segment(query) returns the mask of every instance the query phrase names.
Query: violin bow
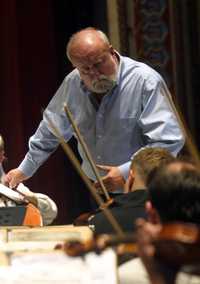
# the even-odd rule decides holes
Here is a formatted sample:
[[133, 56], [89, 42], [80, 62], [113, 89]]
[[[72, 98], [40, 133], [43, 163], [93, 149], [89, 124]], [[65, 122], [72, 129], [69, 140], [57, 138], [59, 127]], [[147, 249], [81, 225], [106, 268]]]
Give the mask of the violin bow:
[[97, 192], [89, 178], [85, 175], [81, 167], [79, 160], [78, 160], [68, 144], [66, 142], [60, 133], [58, 129], [54, 124], [47, 114], [48, 113], [43, 112], [44, 117], [47, 121], [54, 134], [58, 139], [64, 151], [81, 177], [85, 183], [90, 192], [99, 206], [102, 210], [110, 224], [111, 224], [117, 235], [121, 236], [125, 235], [115, 217], [112, 214], [109, 209], [108, 209], [106, 204], [104, 204], [103, 200], [99, 194]]
[[[69, 146], [59, 132], [59, 131], [54, 124], [50, 119], [46, 113], [44, 111], [44, 116], [47, 120], [52, 130], [58, 139], [64, 151], [69, 158], [79, 174], [82, 178], [88, 188], [96, 201], [102, 210], [108, 220], [116, 232], [119, 236], [123, 236], [125, 235], [117, 221], [110, 211], [105, 205], [102, 199], [96, 191], [96, 190], [93, 185], [89, 179], [83, 172], [81, 168], [80, 164], [78, 160]], [[199, 166], [200, 169], [200, 161], [198, 152], [193, 142], [191, 137], [186, 129], [185, 125], [183, 121], [183, 118], [180, 111], [177, 111], [177, 109], [166, 86], [164, 84], [166, 93], [162, 95], [166, 97], [173, 112], [176, 117], [182, 132], [185, 137], [186, 141], [186, 144], [190, 153], [195, 160], [195, 161]], [[107, 195], [107, 199], [110, 200], [109, 195]], [[66, 104], [64, 107], [66, 113], [66, 106]], [[69, 110], [66, 114], [67, 114], [68, 119]], [[93, 167], [96, 167], [95, 163]], [[74, 125], [71, 122], [72, 126]], [[99, 176], [98, 173], [97, 176]]]
[[[190, 154], [193, 158], [195, 162], [199, 169], [200, 169], [200, 159], [198, 151], [192, 139], [192, 137], [186, 126], [183, 116], [177, 105], [173, 101], [166, 85], [164, 84], [165, 93], [161, 95], [165, 96], [178, 122], [180, 128], [182, 132], [185, 137], [185, 142]], [[187, 242], [191, 243], [195, 242], [199, 242], [200, 234], [200, 229], [196, 227], [192, 228], [188, 227], [185, 225], [183, 229], [185, 233], [186, 229], [187, 229], [187, 240], [184, 234], [184, 239], [180, 238], [180, 231], [179, 234], [179, 238], [178, 239], [176, 235], [175, 237], [175, 241], [177, 240], [181, 242]], [[118, 235], [113, 239], [114, 243], [119, 241], [126, 242], [133, 241], [135, 242], [134, 236], [132, 235], [128, 237], [128, 235], [121, 232], [121, 228], [119, 233], [117, 231]], [[164, 226], [162, 231], [157, 241], [164, 239], [170, 240], [172, 235], [168, 236], [168, 226], [166, 227]], [[70, 118], [70, 112], [67, 107], [66, 104], [64, 107], [66, 114], [72, 125], [78, 137], [80, 137], [79, 136], [75, 130], [74, 124]], [[85, 176], [87, 181], [89, 181], [89, 185], [88, 189], [90, 186], [93, 188], [89, 190], [92, 192], [92, 190], [96, 193], [96, 191], [93, 187], [92, 184], [89, 179]], [[133, 250], [134, 253], [137, 252], [137, 245]], [[106, 207], [104, 211], [109, 213], [109, 211]], [[197, 231], [198, 233], [198, 238], [196, 237]], [[174, 226], [173, 224], [169, 226]], [[82, 148], [83, 146], [81, 142]], [[94, 167], [96, 168], [96, 164]], [[193, 237], [195, 236], [197, 239]], [[80, 170], [82, 171], [81, 167]]]
[[81, 145], [93, 171], [95, 175], [97, 180], [99, 183], [109, 205], [113, 200], [111, 199], [107, 190], [101, 178], [97, 168], [95, 164], [87, 146], [83, 138], [77, 125], [76, 124], [71, 112], [70, 112], [69, 108], [65, 102], [64, 105], [64, 109], [65, 113], [73, 128]]
[[[173, 101], [169, 91], [165, 83], [164, 85], [165, 93], [163, 93], [163, 97], [164, 95], [167, 99], [172, 111], [176, 117], [177, 120], [182, 133], [185, 137], [185, 143], [186, 147], [188, 150], [195, 163], [199, 170], [200, 168], [200, 156], [197, 148], [194, 142], [191, 134], [186, 125], [184, 118], [180, 109], [177, 103], [175, 104]], [[166, 96], [165, 95], [166, 93]]]

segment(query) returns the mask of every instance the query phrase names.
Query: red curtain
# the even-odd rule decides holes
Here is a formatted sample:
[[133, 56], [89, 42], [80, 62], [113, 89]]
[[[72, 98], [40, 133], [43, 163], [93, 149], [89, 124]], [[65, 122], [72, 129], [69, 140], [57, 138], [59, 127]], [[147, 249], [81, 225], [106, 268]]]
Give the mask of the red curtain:
[[[58, 62], [56, 54], [54, 25], [53, 8], [53, 1], [47, 0], [40, 1], [10, 0], [0, 1], [0, 39], [1, 43], [0, 62], [0, 93], [1, 100], [0, 123], [0, 132], [4, 137], [6, 144], [6, 152], [8, 159], [4, 166], [6, 170], [16, 167], [22, 159], [27, 150], [28, 143], [28, 139], [34, 132], [41, 118], [41, 107], [45, 107], [56, 90], [60, 82], [57, 82], [57, 68]], [[27, 183], [30, 189], [36, 192], [48, 193], [57, 203], [59, 208], [59, 214], [56, 223], [65, 223], [69, 221], [69, 216], [68, 212], [70, 196], [70, 189], [73, 182], [70, 174], [64, 165], [63, 151], [59, 150]]]

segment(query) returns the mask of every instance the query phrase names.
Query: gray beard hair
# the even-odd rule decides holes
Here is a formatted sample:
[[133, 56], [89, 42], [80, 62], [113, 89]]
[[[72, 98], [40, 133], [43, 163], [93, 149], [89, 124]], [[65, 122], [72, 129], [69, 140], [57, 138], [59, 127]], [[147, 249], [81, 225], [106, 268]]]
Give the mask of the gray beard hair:
[[102, 94], [100, 93], [105, 93], [111, 90], [116, 85], [116, 81], [115, 78], [109, 78], [104, 76], [102, 77], [98, 80], [94, 80], [92, 83], [92, 87], [94, 92], [97, 93]]

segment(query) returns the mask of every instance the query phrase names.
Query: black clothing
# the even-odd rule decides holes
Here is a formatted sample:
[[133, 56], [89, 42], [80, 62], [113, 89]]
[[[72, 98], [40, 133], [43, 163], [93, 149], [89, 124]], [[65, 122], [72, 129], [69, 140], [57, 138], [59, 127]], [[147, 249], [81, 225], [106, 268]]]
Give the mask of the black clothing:
[[[111, 212], [117, 220], [121, 227], [124, 232], [133, 232], [134, 228], [134, 223], [137, 218], [146, 218], [145, 205], [147, 198], [147, 190], [138, 190], [131, 192], [127, 194], [122, 194], [114, 198], [114, 205], [109, 208]], [[92, 229], [93, 227], [96, 234], [111, 233], [115, 233], [115, 232], [105, 216], [101, 211], [92, 217], [90, 217], [88, 221]]]

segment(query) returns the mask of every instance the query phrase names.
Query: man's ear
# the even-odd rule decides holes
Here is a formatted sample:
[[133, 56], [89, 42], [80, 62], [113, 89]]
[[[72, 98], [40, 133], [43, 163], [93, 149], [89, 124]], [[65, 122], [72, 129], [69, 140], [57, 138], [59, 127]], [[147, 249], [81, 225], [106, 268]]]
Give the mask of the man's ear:
[[134, 181], [134, 174], [132, 169], [130, 169], [128, 179], [126, 181], [124, 188], [124, 193], [127, 193], [132, 191], [132, 189]]
[[145, 209], [148, 217], [149, 222], [154, 223], [152, 224], [156, 224], [160, 223], [160, 219], [157, 211], [152, 205], [151, 201], [147, 201], [145, 205]]
[[111, 53], [111, 54], [115, 54], [115, 53], [114, 49], [112, 45], [111, 46], [110, 44], [109, 49]]
[[130, 171], [129, 175], [130, 181], [130, 191], [132, 191], [132, 189], [135, 179], [135, 173], [134, 168], [131, 168]]

